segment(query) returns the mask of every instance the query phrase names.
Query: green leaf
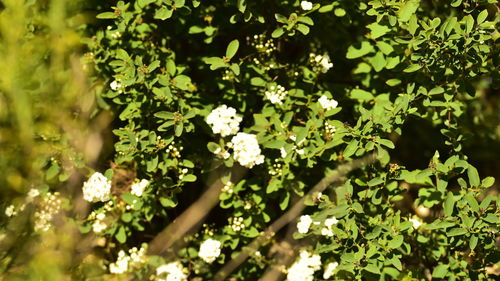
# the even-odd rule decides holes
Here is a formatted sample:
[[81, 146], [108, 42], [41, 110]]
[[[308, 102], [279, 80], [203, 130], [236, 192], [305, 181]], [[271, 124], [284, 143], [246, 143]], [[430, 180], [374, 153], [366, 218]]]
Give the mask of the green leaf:
[[399, 11], [398, 16], [399, 21], [404, 22], [405, 22], [409, 21], [411, 16], [416, 13], [417, 9], [418, 9], [420, 4], [420, 0], [409, 0], [405, 2], [404, 3], [402, 7], [401, 7]]
[[343, 156], [347, 158], [354, 154], [358, 148], [359, 141], [357, 140], [352, 140], [346, 147], [344, 151], [343, 152]]
[[486, 19], [488, 16], [488, 10], [486, 9], [479, 13], [479, 14], [477, 18], [477, 24], [479, 25], [483, 23]]
[[466, 33], [470, 33], [472, 30], [474, 26], [474, 19], [471, 15], [467, 15], [466, 17], [465, 15], [466, 29]]
[[48, 180], [50, 180], [56, 176], [60, 171], [60, 166], [56, 163], [54, 162], [47, 170], [45, 173], [45, 178]]
[[120, 226], [115, 234], [115, 236], [116, 240], [120, 243], [125, 243], [127, 239], [126, 231], [125, 230], [124, 226]]
[[394, 143], [391, 140], [387, 139], [379, 139], [378, 142], [379, 143], [382, 145], [383, 145], [391, 149], [394, 149], [395, 147]]
[[205, 58], [204, 61], [206, 64], [210, 64], [210, 68], [211, 70], [215, 70], [219, 68], [226, 67], [227, 67], [227, 63], [221, 58], [217, 57], [208, 57], [210, 58]]
[[480, 185], [480, 180], [478, 172], [476, 168], [471, 165], [470, 164], [467, 170], [467, 173], [470, 185], [473, 187], [479, 187]]
[[359, 49], [357, 49], [353, 46], [349, 46], [346, 56], [346, 58], [351, 59], [353, 59], [361, 57], [369, 53], [374, 51], [374, 47], [367, 41], [363, 41]]
[[410, 65], [402, 71], [405, 71], [403, 72], [409, 73], [414, 72], [422, 68], [422, 66], [418, 64], [414, 64]]
[[448, 231], [447, 234], [448, 237], [463, 235], [467, 233], [467, 231], [466, 229], [457, 227], [458, 228], [453, 228]]
[[303, 24], [297, 24], [296, 27], [297, 30], [303, 34], [306, 35], [310, 32], [310, 28], [307, 25]]
[[485, 178], [481, 181], [481, 185], [483, 188], [487, 188], [491, 187], [494, 183], [495, 182], [495, 178], [490, 176]]
[[444, 215], [447, 216], [447, 217], [452, 215], [455, 202], [452, 192], [448, 192], [447, 196], [444, 203]]
[[353, 89], [350, 93], [350, 97], [353, 99], [363, 100], [364, 101], [368, 101], [373, 100], [374, 96], [371, 93], [361, 89]]
[[434, 269], [432, 273], [432, 277], [435, 278], [444, 278], [448, 272], [448, 265], [440, 264], [434, 268]]
[[445, 90], [441, 87], [436, 87], [432, 89], [428, 92], [428, 95], [434, 95], [443, 93]]
[[469, 193], [467, 193], [464, 197], [465, 200], [471, 208], [472, 211], [477, 212], [479, 211], [479, 205], [473, 194]]
[[235, 40], [231, 41], [227, 47], [226, 52], [226, 58], [231, 59], [236, 53], [239, 47], [239, 42], [236, 38]]
[[376, 264], [372, 263], [368, 263], [363, 269], [370, 272], [377, 274], [380, 274], [381, 273], [379, 268]]
[[278, 28], [273, 31], [271, 36], [274, 38], [278, 38], [282, 36], [283, 35], [285, 30], [283, 29], [285, 28], [281, 27], [279, 28]]
[[376, 39], [388, 33], [391, 29], [384, 25], [381, 25], [376, 22], [366, 26], [369, 28], [371, 32], [371, 37], [372, 39]]
[[371, 180], [367, 183], [369, 187], [370, 186], [371, 187], [384, 183], [384, 179], [381, 178], [381, 177], [377, 177]]
[[469, 246], [471, 250], [474, 250], [478, 243], [478, 239], [477, 235], [472, 235], [469, 241]]
[[165, 20], [171, 17], [173, 13], [173, 11], [170, 7], [164, 6], [162, 6], [162, 7], [156, 10], [154, 16], [155, 19]]
[[197, 178], [195, 175], [190, 174], [185, 176], [182, 179], [182, 181], [187, 182], [195, 182]]
[[402, 235], [398, 235], [391, 240], [390, 240], [387, 246], [392, 249], [396, 249], [400, 247], [403, 243], [404, 241], [404, 237]]
[[98, 14], [96, 17], [96, 18], [101, 19], [110, 19], [117, 18], [117, 15], [115, 13], [111, 12], [105, 12]]
[[121, 220], [127, 223], [131, 221], [133, 217], [131, 213], [123, 213], [121, 217]]

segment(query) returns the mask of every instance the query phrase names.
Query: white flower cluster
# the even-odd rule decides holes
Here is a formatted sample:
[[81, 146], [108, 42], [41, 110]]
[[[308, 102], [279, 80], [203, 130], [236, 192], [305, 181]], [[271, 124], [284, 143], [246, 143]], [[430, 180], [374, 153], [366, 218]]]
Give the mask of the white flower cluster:
[[221, 192], [225, 193], [229, 193], [230, 194], [234, 192], [234, 185], [231, 181], [227, 181], [223, 187], [221, 188]]
[[115, 263], [111, 263], [109, 266], [110, 273], [117, 274], [122, 274], [126, 272], [130, 269], [135, 268], [140, 266], [146, 262], [146, 258], [145, 254], [146, 252], [146, 248], [142, 247], [139, 250], [135, 247], [129, 250], [128, 256], [123, 249], [119, 251], [117, 259]]
[[328, 110], [330, 110], [335, 108], [338, 106], [338, 102], [336, 100], [332, 99], [330, 99], [324, 95], [322, 95], [319, 99], [318, 101], [323, 109]]
[[34, 188], [30, 189], [30, 190], [27, 195], [28, 195], [28, 201], [32, 201], [35, 198], [40, 195], [40, 191], [37, 189]]
[[412, 223], [412, 227], [415, 229], [418, 229], [423, 223], [419, 219], [413, 218], [408, 220]]
[[325, 121], [325, 125], [324, 123], [326, 133], [330, 135], [333, 135], [336, 131], [336, 127], [332, 125]]
[[60, 211], [61, 207], [62, 201], [60, 197], [60, 193], [58, 192], [50, 193], [50, 192], [45, 195], [44, 199], [40, 203], [40, 204], [34, 214], [34, 231], [48, 231], [52, 226], [51, 222], [56, 214]]
[[201, 259], [208, 263], [212, 263], [219, 256], [221, 252], [221, 242], [210, 238], [206, 240], [200, 245], [199, 253], [198, 254]]
[[230, 153], [225, 149], [223, 149], [219, 147], [213, 152], [213, 153], [219, 157], [221, 157], [223, 159], [228, 159], [230, 157]]
[[314, 272], [320, 269], [321, 265], [321, 256], [312, 254], [305, 250], [302, 250], [299, 255], [299, 259], [288, 269], [287, 280], [290, 281], [314, 281]]
[[332, 218], [327, 218], [324, 222], [324, 226], [321, 230], [321, 234], [324, 236], [327, 236], [332, 237], [333, 235], [332, 227], [333, 225], [338, 223], [338, 220], [334, 217], [330, 217]]
[[333, 63], [331, 63], [329, 55], [326, 53], [323, 55], [317, 55], [311, 52], [310, 57], [310, 62], [313, 67], [313, 71], [318, 72], [326, 73], [329, 69], [333, 67]]
[[142, 196], [143, 193], [145, 189], [149, 184], [149, 181], [145, 179], [142, 179], [141, 181], [134, 183], [131, 187], [131, 194], [135, 195], [139, 197]]
[[269, 174], [273, 176], [278, 176], [282, 175], [283, 171], [282, 164], [278, 162], [280, 160], [276, 159], [275, 160], [276, 163], [273, 164], [272, 169], [269, 170]]
[[123, 91], [123, 87], [121, 83], [117, 80], [115, 80], [110, 83], [110, 86], [113, 91], [117, 91], [118, 93], [122, 93]]
[[308, 11], [312, 9], [313, 5], [313, 3], [308, 1], [301, 1], [301, 8], [306, 11]]
[[266, 36], [262, 34], [258, 34], [260, 35], [255, 35], [253, 36], [253, 40], [251, 43], [252, 46], [256, 48], [258, 52], [264, 53], [268, 55], [270, 54], [277, 49], [273, 40], [274, 39], [270, 39], [266, 41], [265, 40]]
[[283, 86], [279, 85], [275, 86], [273, 84], [265, 94], [266, 98], [272, 103], [281, 105], [282, 104], [284, 99], [285, 99], [288, 92]]
[[242, 118], [236, 114], [236, 110], [233, 108], [223, 104], [215, 109], [214, 108], [207, 117], [206, 121], [212, 128], [213, 134], [219, 134], [223, 137], [236, 134], [239, 130], [239, 125], [242, 120]]
[[172, 157], [176, 158], [180, 158], [181, 156], [180, 151], [184, 150], [183, 149], [183, 146], [180, 146], [178, 149], [175, 145], [175, 141], [172, 141], [168, 146], [166, 150], [167, 154], [168, 152]]
[[15, 210], [15, 206], [13, 205], [9, 205], [5, 210], [5, 215], [8, 217], [12, 217], [16, 215], [17, 215], [17, 211]]
[[245, 228], [245, 225], [243, 223], [244, 220], [243, 217], [231, 217], [233, 218], [229, 218], [229, 222], [231, 227], [233, 231], [237, 232], [240, 231]]
[[333, 274], [338, 265], [339, 265], [338, 262], [331, 262], [326, 265], [323, 275], [323, 279], [329, 279]]
[[309, 230], [310, 227], [312, 223], [312, 220], [310, 216], [308, 215], [302, 215], [299, 219], [299, 220], [297, 224], [297, 228], [299, 233], [306, 234]]
[[105, 218], [106, 218], [105, 213], [99, 213], [95, 215], [95, 220], [93, 224], [92, 225], [93, 232], [98, 234], [99, 233], [103, 232], [107, 227], [106, 223], [104, 222]]
[[261, 150], [258, 143], [256, 135], [240, 132], [233, 137], [231, 141], [233, 148], [234, 153], [233, 158], [237, 161], [243, 166], [251, 169], [254, 165], [258, 165], [264, 163], [264, 157], [261, 153]]
[[187, 276], [184, 272], [184, 268], [182, 264], [178, 261], [176, 261], [157, 267], [156, 271], [156, 275], [159, 276], [163, 276], [157, 280], [159, 281], [188, 281]]
[[104, 202], [110, 200], [111, 196], [111, 181], [107, 179], [104, 175], [96, 171], [83, 185], [83, 196], [85, 201], [92, 202], [96, 202], [100, 201]]

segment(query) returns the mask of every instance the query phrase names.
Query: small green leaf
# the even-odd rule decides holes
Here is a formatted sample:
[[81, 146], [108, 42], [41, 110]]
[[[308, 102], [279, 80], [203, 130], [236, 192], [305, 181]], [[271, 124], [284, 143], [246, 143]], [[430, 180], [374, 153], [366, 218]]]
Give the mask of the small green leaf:
[[485, 178], [481, 181], [481, 185], [483, 188], [487, 188], [491, 187], [494, 183], [495, 182], [495, 178], [490, 176]]
[[278, 28], [273, 31], [271, 36], [274, 38], [278, 38], [282, 36], [283, 35], [285, 30], [283, 30], [285, 29], [281, 27], [279, 28]]
[[297, 24], [296, 27], [297, 30], [303, 34], [306, 35], [310, 32], [310, 28], [307, 25], [303, 24]]
[[404, 238], [402, 235], [398, 235], [391, 240], [390, 240], [387, 246], [392, 249], [396, 249], [400, 247], [403, 244]]
[[453, 228], [448, 231], [447, 235], [448, 237], [455, 236], [463, 235], [467, 233], [467, 231], [466, 229], [457, 227], [458, 228]]
[[347, 158], [354, 154], [358, 148], [359, 141], [357, 140], [352, 140], [346, 147], [344, 151], [343, 152], [343, 156]]
[[236, 38], [235, 40], [231, 41], [227, 47], [226, 52], [226, 58], [231, 59], [236, 53], [239, 47], [239, 42]]
[[403, 72], [409, 73], [414, 72], [422, 68], [422, 66], [418, 64], [414, 64], [410, 65], [402, 71], [405, 71]]
[[477, 24], [479, 25], [483, 23], [486, 19], [488, 16], [488, 10], [486, 9], [479, 13], [479, 14], [477, 18]]
[[371, 93], [361, 89], [353, 89], [350, 93], [351, 98], [365, 101], [373, 100], [374, 96]]
[[432, 89], [428, 92], [428, 95], [434, 95], [443, 93], [445, 90], [441, 87], [436, 87]]
[[121, 217], [121, 220], [127, 223], [131, 221], [133, 217], [131, 213], [123, 213]]
[[446, 216], [450, 216], [452, 215], [455, 202], [454, 197], [453, 199], [453, 194], [452, 192], [448, 192], [447, 196], [444, 203], [444, 215]]
[[111, 12], [105, 12], [98, 14], [96, 17], [96, 18], [101, 19], [110, 19], [117, 18], [117, 15], [115, 13]]
[[467, 173], [469, 180], [470, 185], [473, 187], [479, 187], [480, 185], [480, 180], [478, 172], [476, 168], [471, 165], [470, 164], [467, 170]]
[[125, 230], [124, 226], [120, 226], [115, 234], [115, 236], [116, 240], [120, 243], [125, 243], [127, 239], [126, 231]]
[[411, 16], [416, 13], [417, 9], [418, 9], [420, 4], [420, 0], [411, 0], [404, 2], [404, 3], [402, 7], [401, 7], [399, 11], [398, 16], [399, 21], [404, 22], [405, 22], [409, 21]]
[[448, 272], [448, 265], [440, 264], [434, 268], [432, 275], [432, 277], [437, 278], [444, 278]]
[[474, 250], [478, 243], [478, 237], [476, 235], [472, 235], [469, 241], [469, 246], [471, 250]]
[[374, 47], [367, 41], [363, 41], [359, 49], [357, 49], [353, 46], [349, 46], [346, 56], [346, 58], [351, 59], [353, 59], [361, 57], [369, 53], [374, 51]]

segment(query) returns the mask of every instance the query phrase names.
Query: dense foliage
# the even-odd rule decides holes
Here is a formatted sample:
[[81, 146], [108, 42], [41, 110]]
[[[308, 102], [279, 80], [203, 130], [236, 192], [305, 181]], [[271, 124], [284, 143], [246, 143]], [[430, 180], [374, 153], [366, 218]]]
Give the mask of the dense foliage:
[[[0, 166], [3, 172], [2, 207], [6, 210], [0, 224], [0, 277], [23, 279], [45, 271], [36, 267], [48, 253], [59, 252], [58, 275], [37, 275], [96, 280], [152, 279], [157, 280], [352, 280], [492, 280], [499, 267], [498, 231], [500, 203], [494, 177], [498, 175], [500, 144], [499, 58], [500, 36], [498, 28], [500, 6], [493, 0], [441, 1], [423, 0], [325, 1], [247, 0], [206, 1], [192, 0], [131, 0], [67, 5], [64, 1], [5, 1], [2, 13], [2, 44], [0, 91], [1, 153]], [[28, 257], [20, 254], [42, 240], [38, 256]], [[15, 34], [4, 21], [17, 17]], [[60, 232], [66, 232], [66, 242], [55, 241]], [[76, 45], [84, 52], [77, 61], [74, 49]]]

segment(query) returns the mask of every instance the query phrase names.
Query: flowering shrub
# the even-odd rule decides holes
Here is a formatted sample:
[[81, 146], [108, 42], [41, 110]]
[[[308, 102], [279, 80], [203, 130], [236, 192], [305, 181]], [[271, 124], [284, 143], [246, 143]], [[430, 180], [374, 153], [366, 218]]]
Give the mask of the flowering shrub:
[[[97, 103], [88, 121], [98, 124], [103, 116], [111, 116], [112, 144], [94, 163], [77, 154], [85, 149], [65, 142], [42, 159], [40, 188], [24, 183], [14, 200], [5, 202], [2, 232], [14, 235], [7, 225], [22, 213], [33, 211], [33, 240], [67, 226], [90, 245], [76, 258], [69, 275], [83, 279], [212, 280], [440, 280], [489, 280], [498, 272], [498, 189], [489, 166], [497, 157], [480, 156], [476, 148], [499, 152], [499, 100], [491, 94], [500, 87], [498, 71], [498, 4], [493, 0], [449, 1], [297, 1], [275, 0], [271, 1], [129, 0], [89, 4], [97, 19], [80, 27], [86, 52], [79, 63]], [[4, 254], [1, 271], [9, 274], [12, 259]], [[75, 193], [58, 191], [78, 181]], [[63, 139], [72, 137], [66, 126], [61, 126]]]

